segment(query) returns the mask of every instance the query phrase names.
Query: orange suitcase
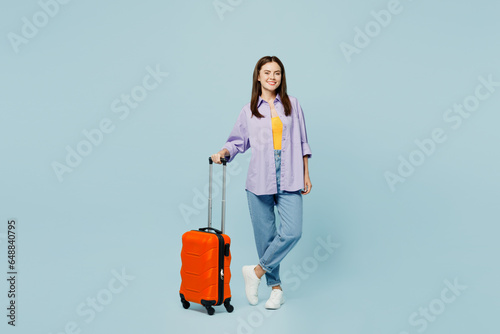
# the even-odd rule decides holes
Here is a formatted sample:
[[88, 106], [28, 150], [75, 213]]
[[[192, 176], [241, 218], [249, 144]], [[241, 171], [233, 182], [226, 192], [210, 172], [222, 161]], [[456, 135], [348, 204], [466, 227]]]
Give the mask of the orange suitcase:
[[182, 265], [180, 273], [181, 275], [180, 298], [183, 306], [186, 309], [190, 307], [190, 302], [194, 302], [202, 305], [206, 308], [208, 315], [213, 315], [215, 311], [213, 307], [223, 304], [228, 312], [232, 312], [234, 308], [230, 303], [231, 299], [230, 282], [231, 275], [230, 270], [231, 255], [230, 248], [230, 239], [228, 235], [224, 234], [225, 206], [225, 194], [226, 160], [222, 158], [223, 169], [222, 209], [221, 231], [211, 227], [212, 205], [212, 167], [213, 163], [211, 158], [209, 158], [209, 188], [208, 211], [208, 227], [202, 228], [184, 233], [182, 237], [182, 246], [181, 255]]

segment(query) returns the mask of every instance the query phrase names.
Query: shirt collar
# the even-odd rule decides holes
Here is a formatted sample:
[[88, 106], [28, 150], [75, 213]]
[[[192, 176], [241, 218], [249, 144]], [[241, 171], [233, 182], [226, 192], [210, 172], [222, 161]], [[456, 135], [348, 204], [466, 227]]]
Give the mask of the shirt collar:
[[[275, 102], [281, 102], [281, 98], [278, 92], [274, 101]], [[265, 102], [268, 103], [265, 101], [259, 96], [259, 98], [258, 102], [257, 107], [261, 107], [259, 106], [263, 103], [261, 102]]]

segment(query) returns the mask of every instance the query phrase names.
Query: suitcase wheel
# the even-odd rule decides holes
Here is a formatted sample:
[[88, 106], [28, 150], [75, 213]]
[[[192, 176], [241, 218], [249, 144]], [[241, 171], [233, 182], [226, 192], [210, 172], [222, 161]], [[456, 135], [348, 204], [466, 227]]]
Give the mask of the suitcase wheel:
[[213, 315], [215, 313], [215, 309], [211, 306], [205, 306], [207, 310], [208, 315]]
[[181, 301], [182, 304], [184, 309], [188, 309], [190, 307], [190, 303], [185, 299], [184, 295], [180, 293], [180, 297]]
[[234, 308], [230, 303], [229, 300], [226, 300], [224, 303], [224, 305], [226, 309], [227, 312], [229, 313], [233, 312]]

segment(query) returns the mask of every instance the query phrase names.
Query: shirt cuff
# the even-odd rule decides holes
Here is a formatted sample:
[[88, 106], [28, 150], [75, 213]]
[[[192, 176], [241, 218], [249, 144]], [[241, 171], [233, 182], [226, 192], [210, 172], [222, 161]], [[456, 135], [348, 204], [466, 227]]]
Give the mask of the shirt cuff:
[[228, 143], [227, 143], [222, 147], [221, 151], [223, 149], [227, 149], [229, 152], [230, 156], [228, 161], [227, 161], [228, 163], [232, 161], [238, 152], [236, 148], [232, 144]]
[[312, 153], [309, 145], [307, 142], [303, 142], [302, 145], [302, 155], [304, 156], [308, 155], [310, 159], [312, 157]]

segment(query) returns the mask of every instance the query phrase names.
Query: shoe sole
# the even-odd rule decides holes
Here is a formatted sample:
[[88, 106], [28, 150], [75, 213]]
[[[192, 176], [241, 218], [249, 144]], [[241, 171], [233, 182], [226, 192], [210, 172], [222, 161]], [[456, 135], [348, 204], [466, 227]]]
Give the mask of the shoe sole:
[[283, 299], [278, 307], [271, 307], [265, 306], [266, 309], [275, 310], [280, 308], [285, 302], [285, 300]]

